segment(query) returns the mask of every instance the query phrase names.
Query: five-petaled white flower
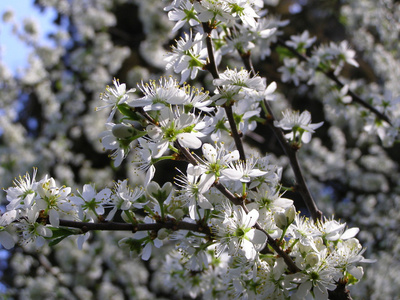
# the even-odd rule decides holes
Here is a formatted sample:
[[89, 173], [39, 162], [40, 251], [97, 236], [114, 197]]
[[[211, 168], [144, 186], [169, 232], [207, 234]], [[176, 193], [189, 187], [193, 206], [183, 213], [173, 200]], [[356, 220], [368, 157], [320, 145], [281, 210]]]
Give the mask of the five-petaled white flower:
[[11, 187], [6, 190], [7, 195], [6, 198], [10, 203], [6, 206], [7, 210], [13, 210], [19, 208], [24, 208], [28, 209], [32, 206], [34, 198], [35, 198], [36, 194], [37, 183], [35, 179], [36, 178], [37, 170], [38, 169], [34, 168], [32, 178], [30, 177], [29, 173], [22, 177], [20, 175], [19, 180], [14, 180], [14, 187]]
[[116, 182], [114, 188], [114, 193], [108, 198], [104, 204], [107, 207], [112, 207], [112, 209], [107, 216], [106, 220], [108, 221], [113, 219], [114, 216], [118, 209], [123, 211], [128, 210], [134, 208], [141, 208], [148, 203], [149, 200], [139, 201], [144, 194], [145, 190], [142, 186], [138, 186], [133, 189], [128, 186], [128, 180], [124, 179], [126, 180]]
[[189, 214], [192, 219], [196, 219], [196, 213], [198, 206], [203, 209], [212, 209], [213, 207], [209, 200], [202, 194], [207, 191], [202, 184], [202, 181], [206, 178], [200, 176], [202, 172], [200, 167], [189, 164], [187, 168], [187, 175], [182, 173], [180, 176], [176, 177], [176, 184], [182, 188], [181, 193], [182, 193], [180, 198], [184, 200], [187, 204], [189, 209]]
[[173, 67], [175, 73], [181, 73], [181, 79], [180, 84], [186, 81], [189, 77], [193, 79], [197, 76], [198, 70], [200, 70], [205, 66], [206, 62], [207, 52], [207, 48], [203, 48], [203, 36], [201, 33], [197, 33], [193, 40], [192, 36], [192, 32], [191, 31], [189, 35], [185, 33], [184, 37], [177, 41], [177, 45], [172, 47], [172, 52], [167, 55], [165, 59], [167, 63], [166, 68], [168, 69]]
[[160, 113], [158, 120], [159, 125], [153, 124], [148, 125], [146, 129], [150, 138], [157, 144], [158, 153], [155, 154], [154, 158], [158, 158], [162, 156], [169, 146], [173, 146], [173, 142], [179, 142], [180, 146], [196, 149], [200, 148], [202, 143], [199, 138], [206, 136], [201, 132], [205, 127], [206, 125], [201, 116], [197, 116], [192, 113], [186, 113], [179, 108], [175, 109], [168, 108], [164, 108]]
[[297, 111], [285, 110], [287, 111], [282, 112], [284, 118], [279, 121], [274, 121], [274, 126], [282, 128], [284, 130], [292, 130], [292, 133], [286, 134], [286, 138], [290, 139], [292, 141], [296, 141], [297, 136], [300, 142], [306, 143], [310, 142], [311, 138], [311, 133], [314, 133], [314, 130], [322, 126], [324, 122], [314, 123], [316, 124], [311, 124], [311, 114], [307, 111], [303, 111], [301, 114]]
[[135, 89], [131, 89], [127, 91], [126, 90], [126, 84], [120, 84], [118, 79], [114, 79], [113, 82], [115, 88], [114, 88], [107, 86], [106, 90], [107, 91], [99, 96], [101, 100], [106, 102], [107, 104], [103, 106], [97, 107], [96, 110], [100, 110], [105, 108], [112, 107], [112, 110], [107, 120], [107, 123], [111, 121], [117, 109], [118, 104], [119, 105], [127, 102], [129, 98], [129, 93], [132, 93], [136, 91]]
[[216, 234], [219, 238], [216, 249], [217, 255], [221, 254], [226, 248], [229, 254], [233, 255], [241, 251], [247, 259], [252, 260], [256, 258], [258, 251], [262, 250], [265, 245], [267, 238], [265, 233], [257, 229], [253, 228], [257, 221], [260, 213], [256, 210], [252, 210], [247, 214], [241, 206], [232, 206], [232, 204], [226, 202], [222, 205], [224, 206], [223, 212], [221, 217], [213, 220], [213, 228]]
[[203, 158], [200, 165], [202, 173], [202, 178], [199, 184], [202, 190], [208, 190], [217, 179], [224, 179], [239, 180], [242, 176], [242, 172], [238, 171], [234, 167], [230, 166], [230, 162], [237, 161], [239, 158], [239, 154], [238, 150], [230, 151], [225, 150], [224, 144], [216, 144], [215, 147], [210, 144], [206, 143], [202, 145]]

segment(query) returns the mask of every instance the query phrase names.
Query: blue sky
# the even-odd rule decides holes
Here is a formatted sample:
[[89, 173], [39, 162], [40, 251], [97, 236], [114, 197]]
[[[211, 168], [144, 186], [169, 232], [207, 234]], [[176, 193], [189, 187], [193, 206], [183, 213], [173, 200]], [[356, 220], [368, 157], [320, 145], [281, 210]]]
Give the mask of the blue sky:
[[[35, 19], [38, 23], [41, 34], [40, 33], [40, 38], [45, 44], [46, 40], [46, 36], [49, 32], [54, 31], [54, 26], [52, 25], [52, 21], [55, 17], [55, 12], [48, 9], [41, 13], [40, 10], [33, 6], [34, 0], [0, 0], [0, 59], [3, 64], [6, 64], [11, 71], [16, 74], [17, 70], [27, 66], [27, 57], [31, 50], [31, 49], [21, 42], [12, 33], [12, 28], [10, 24], [2, 22], [2, 17], [4, 12], [10, 9], [12, 9], [14, 13], [14, 18], [18, 23], [22, 25], [23, 19], [27, 17]], [[9, 253], [0, 247], [0, 263], [3, 263], [8, 256]], [[0, 282], [0, 296], [1, 298], [1, 293], [5, 291], [4, 285]], [[1, 127], [0, 129], [0, 135], [1, 133]]]
[[55, 12], [51, 10], [47, 9], [42, 13], [35, 7], [33, 5], [34, 0], [0, 0], [0, 60], [10, 68], [14, 73], [19, 68], [24, 68], [27, 64], [27, 56], [30, 51], [30, 49], [20, 42], [16, 37], [12, 35], [10, 23], [5, 24], [2, 20], [3, 13], [9, 9], [12, 9], [14, 13], [14, 19], [21, 25], [24, 18], [29, 17], [34, 19], [38, 22], [42, 40], [44, 40], [48, 32], [54, 31], [54, 27], [51, 23], [55, 16]]

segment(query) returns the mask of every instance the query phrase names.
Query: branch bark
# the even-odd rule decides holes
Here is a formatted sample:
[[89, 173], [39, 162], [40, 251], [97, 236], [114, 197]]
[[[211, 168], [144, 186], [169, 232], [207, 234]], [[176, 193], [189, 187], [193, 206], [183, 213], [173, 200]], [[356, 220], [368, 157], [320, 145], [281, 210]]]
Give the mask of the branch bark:
[[141, 223], [137, 224], [114, 222], [106, 222], [98, 223], [80, 222], [60, 219], [60, 226], [72, 228], [76, 228], [81, 229], [83, 233], [90, 231], [100, 230], [103, 231], [130, 231], [134, 233], [140, 231], [157, 231], [163, 228], [170, 229], [175, 231], [180, 230], [187, 230], [202, 233], [211, 236], [211, 229], [207, 226], [203, 224], [191, 223], [182, 221], [170, 220], [163, 221], [159, 221], [155, 223]]

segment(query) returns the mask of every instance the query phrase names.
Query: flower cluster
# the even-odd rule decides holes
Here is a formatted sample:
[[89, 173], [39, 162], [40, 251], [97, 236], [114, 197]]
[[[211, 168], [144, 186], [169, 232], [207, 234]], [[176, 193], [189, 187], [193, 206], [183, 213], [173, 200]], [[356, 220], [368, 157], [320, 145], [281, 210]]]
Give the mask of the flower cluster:
[[[254, 108], [271, 99], [275, 86], [266, 87], [264, 78], [249, 76], [248, 72], [229, 69], [214, 81], [217, 93], [212, 97], [185, 84], [181, 88], [175, 79], [160, 78], [159, 82], [142, 83], [139, 87], [143, 97], [129, 99], [125, 93], [125, 85], [114, 82], [121, 95], [107, 98], [108, 106], [123, 117], [116, 123], [106, 122], [107, 130], [102, 135], [101, 142], [105, 148], [114, 151], [111, 156], [118, 166], [127, 155], [127, 150], [133, 148], [140, 153], [141, 164], [147, 175], [144, 186], [129, 187], [127, 180], [116, 182], [112, 189], [106, 188], [98, 192], [93, 185], [86, 185], [74, 194], [69, 187], [58, 186], [53, 178], [46, 176], [37, 181], [35, 172], [18, 180], [7, 190], [8, 210], [1, 218], [2, 228], [0, 242], [9, 249], [15, 243], [10, 233], [16, 230], [19, 234], [19, 244], [34, 241], [39, 248], [47, 240], [59, 241], [70, 235], [77, 235], [80, 249], [89, 236], [80, 230], [59, 231], [68, 221], [92, 223], [109, 222], [117, 218], [137, 228], [142, 227], [130, 238], [121, 239], [120, 246], [126, 245], [145, 260], [150, 259], [154, 247], [159, 248], [168, 240], [174, 241], [181, 256], [170, 255], [168, 261], [174, 265], [165, 269], [174, 285], [185, 278], [185, 272], [176, 272], [175, 265], [181, 265], [187, 272], [201, 270], [197, 276], [203, 280], [215, 268], [212, 258], [224, 259], [227, 268], [216, 268], [213, 272], [214, 279], [228, 288], [228, 294], [239, 297], [252, 293], [262, 300], [273, 290], [273, 295], [304, 297], [308, 292], [316, 297], [325, 297], [339, 279], [358, 281], [362, 273], [358, 263], [363, 261], [361, 246], [353, 236], [359, 231], [353, 228], [346, 231], [345, 225], [330, 219], [315, 223], [298, 215], [291, 200], [282, 197], [279, 184], [280, 169], [268, 163], [268, 157], [251, 156], [242, 160], [232, 141], [221, 142], [214, 134], [212, 142], [206, 142], [208, 133], [218, 131], [220, 109], [217, 113], [212, 105], [230, 105], [237, 116], [240, 111], [238, 103], [252, 103]], [[185, 172], [181, 170], [173, 184], [167, 183], [162, 187], [152, 180], [158, 161], [179, 158], [189, 162]], [[311, 124], [308, 111], [295, 118], [288, 111], [283, 119], [274, 126], [294, 130], [293, 137], [308, 142], [314, 129], [320, 126]], [[278, 258], [283, 252], [298, 267], [294, 273], [282, 258]], [[172, 224], [184, 230], [176, 233], [166, 224]], [[222, 95], [229, 90], [233, 96], [222, 101]], [[200, 149], [202, 154], [191, 154], [187, 149]], [[252, 115], [260, 117], [259, 110]]]
[[[8, 211], [2, 215], [0, 241], [5, 248], [14, 247], [14, 239], [11, 233], [15, 231], [19, 233], [19, 243], [23, 244], [35, 241], [37, 247], [41, 247], [46, 239], [58, 241], [70, 235], [78, 235], [77, 243], [80, 248], [88, 236], [79, 230], [66, 232], [63, 236], [59, 230], [69, 220], [96, 224], [102, 220], [112, 221], [117, 213], [127, 222], [136, 226], [172, 221], [176, 224], [200, 224], [211, 229], [207, 235], [198, 228], [198, 234], [191, 234], [188, 230], [180, 232], [144, 230], [120, 241], [120, 245], [128, 245], [133, 253], [139, 253], [144, 260], [150, 259], [153, 247], [159, 248], [168, 240], [174, 241], [181, 256], [170, 255], [166, 262], [172, 263], [175, 258], [184, 268], [185, 272], [177, 272], [176, 266], [164, 266], [172, 285], [178, 286], [178, 282], [184, 280], [187, 272], [202, 270], [196, 276], [203, 281], [215, 266], [212, 257], [223, 259], [229, 272], [224, 268], [218, 268], [213, 271], [214, 280], [229, 287], [227, 295], [242, 296], [251, 291], [260, 299], [282, 295], [287, 298], [292, 294], [300, 299], [310, 292], [317, 299], [327, 299], [327, 290], [333, 290], [337, 281], [342, 278], [346, 278], [354, 283], [362, 278], [362, 268], [357, 264], [364, 261], [362, 254], [363, 250], [355, 236], [358, 232], [357, 228], [346, 229], [346, 224], [331, 220], [314, 222], [296, 213], [292, 200], [284, 198], [278, 190], [278, 180], [269, 180], [271, 174], [263, 168], [266, 164], [249, 159], [244, 162], [239, 162], [237, 150], [230, 152], [220, 145], [203, 144], [203, 156], [196, 165], [188, 164], [187, 173], [182, 173], [177, 179], [178, 189], [168, 182], [162, 188], [155, 182], [149, 183], [146, 188], [139, 186], [131, 188], [126, 180], [117, 182], [112, 189], [106, 188], [97, 193], [93, 185], [85, 185], [80, 193], [72, 194], [70, 188], [57, 186], [53, 178], [44, 177], [36, 182], [36, 169], [31, 179], [29, 174], [15, 181], [15, 186], [7, 189]], [[249, 182], [253, 187], [247, 198], [249, 210], [244, 206], [233, 205], [213, 183], [224, 183], [235, 194], [243, 193]], [[284, 261], [274, 254], [274, 249], [266, 243], [269, 238], [279, 240], [279, 247], [291, 257], [300, 270], [295, 273], [290, 272]], [[143, 218], [139, 211], [144, 211], [149, 215]], [[218, 300], [223, 290], [215, 294]], [[292, 293], [298, 287], [298, 292]]]
[[[172, 32], [189, 29], [165, 57], [166, 67], [181, 75], [180, 80], [171, 76], [139, 83], [136, 89], [127, 90], [126, 84], [114, 79], [114, 87], [107, 87], [101, 98], [106, 104], [97, 108], [111, 110], [99, 139], [103, 148], [109, 151], [116, 168], [126, 161], [129, 167], [145, 174], [143, 183], [130, 186], [127, 180], [119, 180], [111, 187], [97, 191], [94, 185], [88, 183], [74, 193], [70, 187], [60, 185], [48, 174], [37, 181], [37, 170], [14, 181], [14, 186], [5, 190], [8, 203], [0, 219], [0, 243], [9, 250], [17, 243], [24, 245], [33, 242], [40, 248], [48, 241], [53, 246], [69, 236], [76, 236], [78, 247], [82, 248], [88, 237], [87, 231], [104, 229], [132, 231], [133, 235], [120, 239], [118, 244], [144, 260], [150, 260], [159, 247], [172, 244], [176, 249], [168, 254], [162, 269], [168, 283], [181, 294], [197, 297], [201, 295], [208, 299], [328, 299], [329, 293], [338, 288], [338, 283], [355, 284], [364, 276], [360, 263], [371, 262], [363, 257], [364, 249], [355, 237], [359, 230], [332, 219], [320, 217], [311, 197], [296, 168], [296, 181], [313, 219], [306, 218], [296, 211], [293, 200], [284, 197], [284, 191], [294, 189], [283, 187], [281, 181], [281, 167], [269, 161], [269, 157], [254, 151], [244, 151], [242, 137], [254, 131], [259, 124], [269, 124], [285, 147], [294, 151], [311, 142], [312, 135], [323, 123], [312, 124], [309, 111], [284, 110], [282, 120], [276, 119], [270, 105], [275, 100], [277, 85], [258, 75], [251, 64], [246, 59], [254, 48], [264, 45], [260, 58], [268, 54], [270, 44], [277, 41], [283, 21], [262, 19], [263, 0], [206, 0], [200, 1], [176, 0], [165, 8], [171, 21], [176, 22]], [[297, 85], [306, 80], [311, 84], [317, 71], [337, 76], [346, 64], [359, 66], [346, 42], [313, 49], [310, 59], [305, 56], [315, 41], [307, 31], [283, 44], [299, 53], [296, 58], [287, 54], [280, 69], [283, 82], [292, 81]], [[174, 181], [161, 185], [153, 180], [159, 161], [186, 161], [186, 166], [178, 169]], [[217, 69], [225, 56], [233, 56], [236, 51], [243, 60], [244, 68], [227, 67], [222, 73]], [[209, 71], [213, 78], [209, 83], [210, 88], [207, 92], [184, 81], [196, 79], [202, 71]], [[349, 86], [345, 85], [334, 95], [337, 103], [350, 104]]]

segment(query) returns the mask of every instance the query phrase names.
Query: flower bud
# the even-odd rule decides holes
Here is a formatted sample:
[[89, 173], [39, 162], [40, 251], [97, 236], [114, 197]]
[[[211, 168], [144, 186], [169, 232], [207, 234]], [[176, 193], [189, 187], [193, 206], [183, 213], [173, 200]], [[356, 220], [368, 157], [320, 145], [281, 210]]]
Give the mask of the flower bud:
[[282, 229], [286, 228], [294, 221], [296, 214], [295, 208], [292, 204], [291, 206], [287, 207], [284, 212], [280, 212], [276, 213], [274, 217], [278, 228]]
[[180, 220], [185, 214], [185, 212], [181, 209], [177, 209], [172, 212], [173, 217], [177, 220]]
[[359, 240], [355, 238], [351, 238], [345, 241], [344, 242], [348, 248], [352, 249], [354, 252], [354, 249], [359, 250], [363, 249], [362, 248], [362, 247], [359, 241], [357, 241]]
[[274, 217], [277, 227], [283, 230], [283, 229], [287, 227], [288, 223], [287, 222], [287, 218], [285, 214], [286, 213], [280, 212], [276, 213], [275, 213]]
[[166, 239], [169, 235], [169, 230], [168, 230], [165, 228], [160, 228], [162, 229], [158, 230], [157, 234], [157, 238], [160, 240], [162, 240]]
[[361, 266], [355, 267], [354, 266], [351, 268], [349, 268], [348, 272], [358, 280], [361, 280], [364, 274], [363, 268]]
[[320, 260], [320, 256], [316, 253], [314, 252], [310, 252], [312, 253], [308, 253], [305, 259], [306, 263], [310, 265], [312, 267], [316, 265]]
[[112, 127], [112, 133], [115, 137], [119, 138], [124, 139], [131, 137], [133, 134], [135, 129], [131, 126], [121, 123], [122, 124], [117, 124]]
[[12, 10], [8, 10], [4, 12], [2, 18], [4, 23], [11, 22], [13, 20], [14, 16], [14, 11]]
[[288, 224], [291, 224], [294, 220], [296, 215], [296, 211], [294, 206], [292, 205], [287, 208], [286, 207], [285, 214], [286, 215]]
[[311, 251], [312, 247], [311, 246], [307, 246], [300, 243], [298, 243], [299, 251], [302, 253], [306, 253], [310, 251]]
[[146, 190], [146, 192], [150, 195], [156, 194], [160, 188], [159, 184], [156, 182], [152, 181], [147, 185]]

